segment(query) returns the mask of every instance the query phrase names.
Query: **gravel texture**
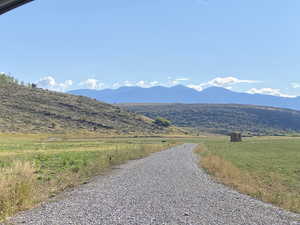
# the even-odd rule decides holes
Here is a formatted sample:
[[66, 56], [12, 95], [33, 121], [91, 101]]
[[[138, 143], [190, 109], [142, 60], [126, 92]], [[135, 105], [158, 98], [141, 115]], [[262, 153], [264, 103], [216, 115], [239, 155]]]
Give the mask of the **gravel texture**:
[[44, 203], [41, 207], [20, 214], [10, 221], [15, 224], [50, 225], [84, 225], [88, 224], [115, 225], [211, 225], [300, 225], [300, 215], [287, 212], [239, 193], [216, 182], [197, 166], [197, 159], [193, 152], [195, 144], [185, 144], [156, 154], [144, 159], [133, 161], [116, 169], [108, 175], [95, 178], [92, 182], [66, 193], [63, 199], [52, 202]]

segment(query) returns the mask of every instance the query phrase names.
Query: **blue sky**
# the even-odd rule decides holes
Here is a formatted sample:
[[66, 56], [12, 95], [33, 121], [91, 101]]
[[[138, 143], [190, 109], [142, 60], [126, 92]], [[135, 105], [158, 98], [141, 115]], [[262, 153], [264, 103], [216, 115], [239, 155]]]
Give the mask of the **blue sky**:
[[82, 5], [80, 1], [62, 0], [35, 0], [35, 1], [0, 17], [1, 37], [0, 47], [2, 54], [0, 58], [0, 71], [11, 74], [20, 80], [37, 83], [41, 86], [63, 91], [81, 88], [114, 88], [124, 85], [137, 85], [145, 87], [156, 85], [170, 86], [177, 84], [183, 84], [200, 90], [209, 86], [221, 86], [237, 91], [288, 96], [300, 95], [300, 0], [253, 0], [249, 1], [233, 0], [123, 0], [95, 0], [83, 1], [87, 5]]

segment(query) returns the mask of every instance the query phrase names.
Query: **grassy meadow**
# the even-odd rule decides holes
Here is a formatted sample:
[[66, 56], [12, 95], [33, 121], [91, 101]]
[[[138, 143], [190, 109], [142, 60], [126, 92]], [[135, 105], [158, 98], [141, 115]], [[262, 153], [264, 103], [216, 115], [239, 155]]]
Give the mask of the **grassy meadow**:
[[105, 171], [115, 165], [121, 164], [127, 161], [144, 157], [152, 153], [166, 149], [176, 144], [175, 140], [173, 141], [161, 139], [149, 138], [145, 139], [141, 138], [100, 138], [95, 136], [77, 135], [63, 135], [53, 136], [37, 134], [35, 135], [10, 134], [1, 134], [0, 140], [0, 220], [12, 215], [19, 211], [25, 210], [33, 207], [42, 201], [54, 196], [61, 191], [79, 184], [87, 182], [88, 179]]
[[82, 133], [84, 134], [53, 135], [45, 134], [0, 134], [0, 220], [13, 215], [17, 212], [31, 208], [64, 190], [86, 182], [92, 177], [108, 170], [113, 166], [121, 164], [134, 159], [142, 158], [180, 143], [200, 143], [196, 150], [201, 156], [200, 165], [221, 182], [251, 196], [295, 212], [300, 212], [300, 138], [294, 137], [260, 137], [246, 138], [242, 143], [231, 143], [228, 137], [220, 136], [213, 136], [187, 137], [182, 136], [174, 137], [99, 137], [95, 135]]
[[295, 212], [300, 212], [300, 138], [284, 137], [255, 137], [253, 138], [246, 138], [242, 143], [233, 143], [229, 142], [229, 138], [209, 138], [202, 141], [197, 150], [198, 153], [202, 155], [200, 164], [204, 168], [211, 174], [217, 177], [219, 181], [236, 189], [242, 192], [264, 201]]

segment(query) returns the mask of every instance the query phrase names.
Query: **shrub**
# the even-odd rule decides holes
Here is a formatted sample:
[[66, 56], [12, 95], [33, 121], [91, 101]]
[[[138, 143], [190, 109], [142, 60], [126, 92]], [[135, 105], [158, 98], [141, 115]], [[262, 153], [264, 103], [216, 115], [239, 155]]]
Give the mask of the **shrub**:
[[168, 120], [164, 118], [160, 117], [159, 117], [155, 119], [154, 123], [159, 126], [168, 127], [171, 125], [171, 122]]
[[0, 83], [6, 84], [10, 83], [14, 83], [17, 84], [18, 82], [14, 77], [7, 75], [3, 73], [0, 73]]

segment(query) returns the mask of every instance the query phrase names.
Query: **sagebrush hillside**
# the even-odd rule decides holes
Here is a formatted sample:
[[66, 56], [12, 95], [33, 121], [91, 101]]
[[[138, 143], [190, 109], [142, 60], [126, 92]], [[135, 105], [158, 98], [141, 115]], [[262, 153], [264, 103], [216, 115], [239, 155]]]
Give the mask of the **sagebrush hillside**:
[[28, 86], [20, 85], [12, 78], [1, 75], [0, 80], [0, 132], [50, 132], [81, 131], [85, 130], [98, 132], [106, 134], [112, 133], [117, 134], [128, 134], [133, 133], [146, 134], [161, 133], [168, 132], [168, 129], [157, 125], [150, 119], [121, 109], [117, 107], [88, 98], [50, 91]]
[[194, 128], [199, 131], [211, 132], [214, 133], [227, 134], [233, 131], [239, 131], [251, 135], [280, 135], [293, 132], [300, 132], [300, 111], [278, 108], [248, 105], [204, 104], [121, 104], [120, 106], [126, 109], [146, 116], [151, 118], [162, 117], [168, 119], [175, 125], [181, 127], [189, 127]]

